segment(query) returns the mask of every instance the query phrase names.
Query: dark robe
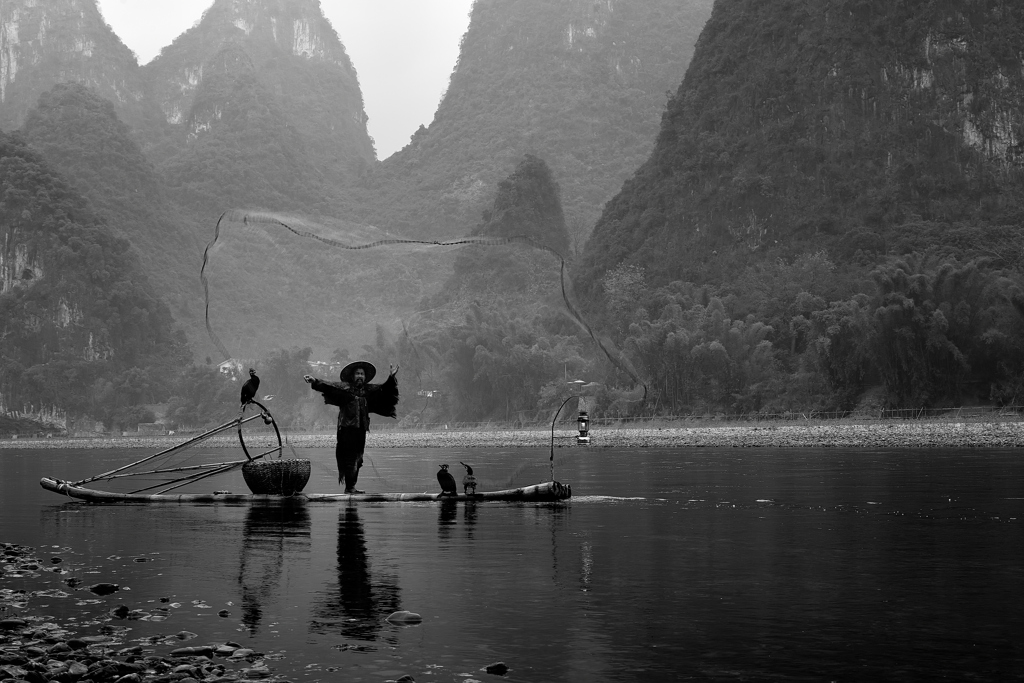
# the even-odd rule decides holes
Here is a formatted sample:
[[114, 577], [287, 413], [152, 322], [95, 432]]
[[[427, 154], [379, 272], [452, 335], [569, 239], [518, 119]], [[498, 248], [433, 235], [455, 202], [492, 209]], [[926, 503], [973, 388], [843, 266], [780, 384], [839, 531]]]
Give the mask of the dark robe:
[[323, 381], [315, 378], [310, 385], [315, 391], [322, 392], [325, 404], [339, 406], [338, 428], [347, 427], [361, 428], [366, 432], [369, 428], [369, 413], [374, 413], [392, 418], [396, 417], [396, 407], [399, 397], [396, 376], [390, 375], [384, 383], [376, 384], [366, 383], [361, 389], [350, 383], [342, 381]]
[[336, 459], [339, 471], [339, 484], [344, 477], [346, 491], [354, 490], [363, 459], [366, 433], [370, 425], [369, 412], [394, 418], [399, 395], [396, 377], [390, 374], [387, 380], [380, 384], [365, 384], [360, 388], [351, 383], [340, 381], [336, 382], [313, 379], [311, 387], [322, 394], [326, 404], [339, 407], [337, 431]]

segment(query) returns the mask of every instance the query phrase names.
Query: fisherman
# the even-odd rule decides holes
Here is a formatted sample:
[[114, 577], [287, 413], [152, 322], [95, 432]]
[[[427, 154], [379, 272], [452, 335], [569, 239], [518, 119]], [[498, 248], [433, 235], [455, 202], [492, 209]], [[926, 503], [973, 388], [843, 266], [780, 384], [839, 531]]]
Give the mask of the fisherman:
[[359, 471], [362, 465], [366, 434], [369, 429], [369, 412], [389, 417], [396, 417], [395, 408], [399, 398], [396, 375], [399, 367], [390, 365], [389, 377], [382, 384], [368, 384], [376, 373], [375, 367], [367, 361], [356, 361], [347, 365], [340, 371], [340, 382], [324, 381], [305, 374], [304, 379], [314, 390], [322, 393], [326, 404], [339, 407], [337, 428], [336, 458], [339, 474], [339, 485], [345, 479], [345, 494], [364, 493], [355, 488]]

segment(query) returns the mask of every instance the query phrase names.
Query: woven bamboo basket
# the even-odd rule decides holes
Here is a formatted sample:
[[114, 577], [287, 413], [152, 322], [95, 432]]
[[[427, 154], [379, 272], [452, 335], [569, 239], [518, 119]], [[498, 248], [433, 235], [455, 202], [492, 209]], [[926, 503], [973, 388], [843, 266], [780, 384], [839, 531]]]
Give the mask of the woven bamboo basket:
[[243, 465], [242, 470], [243, 478], [253, 494], [261, 494], [289, 496], [302, 492], [310, 477], [311, 467], [309, 460], [287, 459], [278, 459], [274, 460], [254, 460]]

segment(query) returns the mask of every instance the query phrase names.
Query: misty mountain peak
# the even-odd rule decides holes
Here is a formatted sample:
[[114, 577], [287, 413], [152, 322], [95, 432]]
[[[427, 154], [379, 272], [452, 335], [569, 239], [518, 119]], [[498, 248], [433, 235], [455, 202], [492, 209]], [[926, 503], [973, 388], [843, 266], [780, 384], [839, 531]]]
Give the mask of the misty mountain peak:
[[217, 55], [226, 44], [233, 43], [246, 52], [256, 67], [291, 58], [322, 65], [336, 70], [352, 81], [356, 78], [350, 61], [336, 33], [324, 16], [317, 0], [216, 0], [197, 24], [180, 36], [146, 67], [155, 98], [169, 124], [185, 124], [208, 62]]
[[287, 53], [295, 56], [338, 64], [349, 68], [349, 62], [337, 36], [323, 15], [318, 2], [314, 0], [217, 0], [204, 16], [204, 20], [227, 22], [247, 37], [268, 40]]
[[562, 186], [562, 200], [567, 220], [579, 234], [596, 220], [602, 206], [649, 154], [665, 104], [665, 93], [681, 82], [699, 34], [711, 12], [713, 0], [476, 0], [451, 82], [430, 125], [413, 135], [409, 145], [381, 163], [374, 192], [374, 223], [412, 234], [440, 236], [471, 227], [487, 204], [488, 192], [526, 154], [541, 154]]
[[94, 0], [4, 0], [0, 6], [0, 128], [18, 127], [41, 93], [61, 82], [78, 82], [93, 88], [105, 98], [113, 102], [123, 120], [136, 124], [141, 118], [143, 93], [136, 58], [105, 23]]

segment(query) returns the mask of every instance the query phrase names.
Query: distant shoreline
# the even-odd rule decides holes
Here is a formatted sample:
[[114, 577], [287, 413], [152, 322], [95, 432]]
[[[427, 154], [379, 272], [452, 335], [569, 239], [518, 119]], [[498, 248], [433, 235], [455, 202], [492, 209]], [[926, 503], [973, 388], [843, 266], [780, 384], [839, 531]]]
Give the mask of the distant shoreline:
[[[1008, 448], [1024, 446], [1024, 421], [995, 422], [929, 422], [894, 420], [863, 423], [781, 424], [766, 423], [692, 427], [596, 428], [591, 430], [591, 448], [729, 447], [812, 448]], [[367, 448], [525, 448], [548, 447], [551, 441], [550, 429], [477, 431], [459, 430], [408, 431], [370, 431], [367, 441]], [[0, 449], [162, 449], [188, 439], [189, 435], [174, 436], [124, 436], [112, 437], [0, 439]], [[334, 448], [334, 433], [305, 434], [287, 434], [287, 441], [294, 447]], [[577, 447], [575, 430], [555, 429], [555, 447]], [[233, 436], [219, 435], [204, 442], [203, 447], [233, 447], [239, 444]]]

